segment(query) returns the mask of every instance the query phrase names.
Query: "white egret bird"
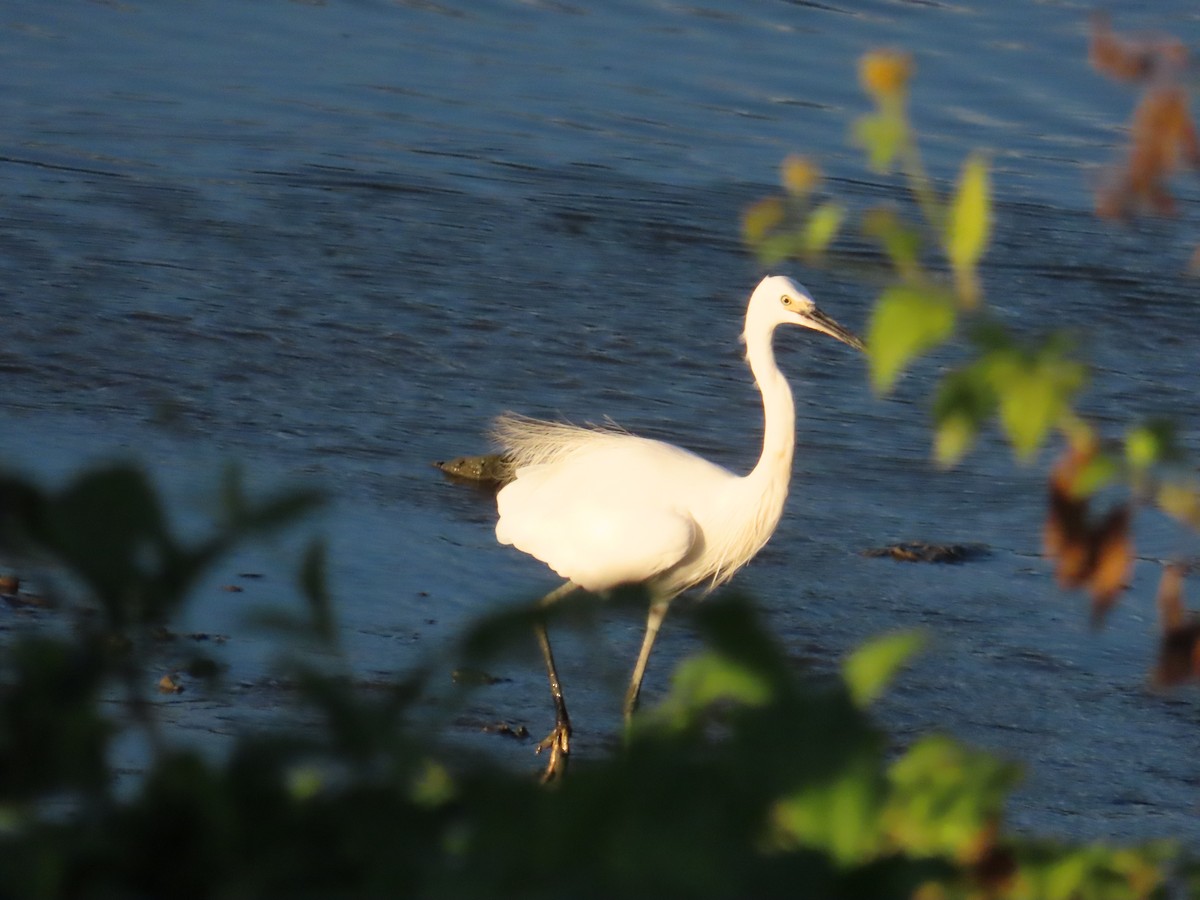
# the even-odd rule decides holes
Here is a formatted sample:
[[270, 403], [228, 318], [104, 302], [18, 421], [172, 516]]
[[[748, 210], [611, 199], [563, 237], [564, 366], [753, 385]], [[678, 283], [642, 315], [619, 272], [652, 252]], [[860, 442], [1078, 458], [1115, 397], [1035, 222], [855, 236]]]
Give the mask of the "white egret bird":
[[[726, 581], [764, 546], [780, 521], [791, 474], [795, 435], [795, 412], [792, 391], [775, 361], [771, 339], [777, 326], [791, 324], [822, 332], [862, 351], [861, 340], [820, 311], [802, 286], [784, 276], [767, 276], [753, 292], [748, 303], [743, 336], [747, 360], [762, 396], [765, 420], [761, 457], [752, 471], [743, 477], [677, 446], [611, 428], [581, 427], [505, 414], [496, 421], [495, 438], [514, 461], [514, 478], [498, 492], [497, 539], [541, 560], [567, 581], [541, 601], [545, 606], [580, 588], [597, 594], [625, 584], [644, 584], [652, 598], [645, 634], [625, 699], [624, 711], [627, 722], [636, 706], [648, 658], [671, 599], [687, 588], [703, 584], [710, 590]], [[570, 740], [570, 724], [545, 626], [539, 622], [537, 634], [547, 668], [556, 712], [556, 728], [537, 748], [549, 750], [546, 781], [565, 772]]]

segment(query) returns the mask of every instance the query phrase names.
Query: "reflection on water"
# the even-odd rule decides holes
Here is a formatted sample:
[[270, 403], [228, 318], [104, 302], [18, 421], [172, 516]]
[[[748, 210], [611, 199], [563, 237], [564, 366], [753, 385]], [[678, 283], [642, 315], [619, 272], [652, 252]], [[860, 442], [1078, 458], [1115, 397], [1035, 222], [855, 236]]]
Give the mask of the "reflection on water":
[[[489, 500], [443, 482], [431, 461], [484, 450], [485, 424], [502, 409], [617, 423], [689, 446], [737, 469], [756, 458], [761, 413], [737, 343], [744, 298], [761, 273], [735, 240], [738, 211], [771, 189], [779, 159], [793, 149], [818, 155], [838, 190], [861, 207], [893, 196], [844, 142], [850, 121], [865, 108], [853, 76], [857, 54], [882, 42], [917, 52], [914, 110], [933, 172], [950, 178], [967, 148], [987, 147], [997, 169], [997, 242], [984, 270], [989, 297], [1017, 328], [1078, 327], [1098, 368], [1091, 410], [1102, 420], [1169, 412], [1197, 446], [1193, 284], [1178, 277], [1191, 237], [1167, 223], [1121, 232], [1091, 219], [1088, 177], [1111, 158], [1132, 96], [1090, 72], [1084, 61], [1086, 6], [1069, 3], [988, 5], [731, 3], [493, 4], [203, 2], [186, 17], [150, 4], [54, 6], [17, 0], [0, 24], [0, 46], [12, 83], [0, 98], [7, 139], [0, 155], [2, 457], [53, 479], [94, 457], [131, 452], [147, 460], [189, 509], [203, 510], [220, 459], [242, 459], [255, 479], [317, 479], [340, 497], [325, 519], [350, 649], [364, 673], [390, 673], [446, 646], [469, 616], [545, 587], [540, 566], [494, 544]], [[1089, 634], [1081, 601], [1056, 593], [1038, 556], [1041, 479], [987, 446], [950, 477], [929, 471], [924, 396], [941, 358], [929, 361], [884, 402], [869, 397], [860, 362], [805, 336], [782, 335], [778, 353], [796, 391], [800, 432], [794, 493], [775, 540], [737, 582], [756, 595], [794, 651], [825, 668], [868, 633], [918, 624], [933, 631], [933, 648], [897, 688], [884, 712], [904, 734], [937, 725], [1030, 762], [1029, 784], [1012, 813], [1018, 825], [1076, 836], [1182, 835], [1195, 842], [1194, 700], [1146, 693], [1156, 567], [1145, 564], [1106, 632]], [[587, 644], [562, 638], [562, 671], [576, 711], [580, 752], [599, 752], [617, 721], [618, 660], [631, 659], [641, 622], [619, 619]], [[283, 545], [250, 564], [275, 575], [241, 596], [206, 593], [190, 627], [228, 634], [235, 679], [260, 674], [266, 652], [238, 625], [247, 604], [288, 595]], [[858, 555], [866, 548], [903, 540], [989, 543], [987, 559], [958, 567], [905, 565]], [[534, 656], [482, 700], [496, 718], [549, 722]], [[873, 289], [841, 272], [791, 269], [837, 319], [861, 328]], [[694, 647], [685, 627], [668, 622], [646, 686], [651, 697], [673, 661]], [[1191, 33], [1190, 7], [1176, 2], [1121, 21]], [[1166, 524], [1143, 516], [1142, 553], [1151, 559], [1180, 550]], [[180, 727], [221, 730], [198, 712]], [[529, 748], [498, 745], [524, 766]]]

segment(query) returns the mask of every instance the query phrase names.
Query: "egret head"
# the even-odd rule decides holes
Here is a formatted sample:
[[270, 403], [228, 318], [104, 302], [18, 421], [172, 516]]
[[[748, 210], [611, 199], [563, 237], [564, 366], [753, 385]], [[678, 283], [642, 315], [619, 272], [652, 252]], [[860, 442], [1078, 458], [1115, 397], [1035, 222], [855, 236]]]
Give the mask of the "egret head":
[[756, 332], [769, 332], [782, 323], [800, 325], [829, 335], [861, 351], [865, 350], [861, 340], [819, 309], [804, 287], [786, 276], [766, 276], [751, 295], [746, 316], [746, 335]]

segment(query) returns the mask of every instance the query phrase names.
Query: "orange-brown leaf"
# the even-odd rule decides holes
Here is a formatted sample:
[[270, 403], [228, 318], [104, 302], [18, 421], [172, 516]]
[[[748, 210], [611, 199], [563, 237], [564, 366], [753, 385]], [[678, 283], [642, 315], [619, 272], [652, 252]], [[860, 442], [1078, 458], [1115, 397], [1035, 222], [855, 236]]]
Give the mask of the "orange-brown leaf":
[[1092, 27], [1089, 45], [1089, 61], [1096, 70], [1119, 80], [1137, 80], [1145, 77], [1150, 73], [1153, 61], [1151, 55], [1147, 53], [1145, 48], [1122, 41], [1113, 33], [1108, 16], [1103, 14], [1097, 14], [1092, 17]]
[[1133, 144], [1128, 165], [1128, 176], [1133, 190], [1139, 194], [1149, 191], [1183, 165], [1195, 165], [1197, 160], [1197, 135], [1184, 90], [1180, 85], [1170, 84], [1154, 88], [1146, 92], [1135, 110], [1131, 132]]
[[1133, 40], [1121, 38], [1114, 34], [1105, 15], [1094, 16], [1088, 56], [1096, 69], [1115, 78], [1143, 82], [1145, 88], [1130, 125], [1131, 145], [1125, 164], [1114, 170], [1097, 191], [1095, 209], [1099, 217], [1118, 219], [1143, 211], [1166, 215], [1174, 213], [1176, 203], [1167, 186], [1168, 178], [1183, 165], [1200, 165], [1200, 143], [1188, 105], [1188, 95], [1182, 83], [1187, 64], [1187, 48], [1175, 38], [1162, 37]]
[[1089, 535], [1091, 560], [1087, 577], [1087, 586], [1092, 598], [1092, 615], [1094, 623], [1101, 621], [1117, 598], [1127, 587], [1135, 560], [1132, 537], [1129, 529], [1131, 514], [1128, 504], [1123, 504], [1110, 512], [1104, 521]]
[[1184, 568], [1178, 564], [1172, 564], [1165, 567], [1159, 585], [1157, 597], [1157, 604], [1161, 629], [1165, 633], [1183, 627], [1185, 618], [1182, 595]]
[[1055, 562], [1058, 582], [1062, 588], [1069, 589], [1081, 586], [1088, 575], [1089, 563], [1086, 517], [1087, 502], [1073, 494], [1073, 487], [1077, 474], [1090, 456], [1089, 452], [1073, 447], [1053, 468], [1049, 480], [1047, 517], [1043, 534], [1043, 548], [1045, 556]]
[[1043, 554], [1054, 563], [1057, 582], [1062, 589], [1086, 588], [1092, 597], [1092, 621], [1099, 623], [1127, 585], [1135, 561], [1132, 537], [1130, 531], [1131, 510], [1128, 504], [1117, 505], [1100, 523], [1092, 524], [1088, 514], [1089, 500], [1074, 494], [1074, 485], [1079, 474], [1093, 456], [1094, 448], [1088, 444], [1071, 447], [1054, 467], [1049, 478], [1047, 515], [1043, 535]]
[[1089, 61], [1096, 70], [1119, 80], [1135, 81], [1148, 79], [1164, 70], [1178, 70], [1186, 65], [1187, 53], [1185, 45], [1174, 37], [1161, 37], [1136, 40], [1118, 37], [1113, 31], [1108, 16], [1102, 13], [1092, 16], [1092, 26], [1089, 44]]
[[1185, 569], [1176, 563], [1165, 568], [1160, 582], [1157, 599], [1161, 630], [1158, 659], [1153, 676], [1154, 682], [1161, 686], [1170, 686], [1200, 676], [1200, 623], [1194, 615], [1184, 609], [1182, 597], [1182, 588]]

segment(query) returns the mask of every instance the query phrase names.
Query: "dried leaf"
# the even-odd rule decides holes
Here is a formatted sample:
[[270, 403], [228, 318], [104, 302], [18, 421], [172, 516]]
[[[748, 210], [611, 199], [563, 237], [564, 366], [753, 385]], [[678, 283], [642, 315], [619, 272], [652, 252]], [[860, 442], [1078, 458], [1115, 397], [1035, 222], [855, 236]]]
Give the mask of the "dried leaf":
[[1186, 47], [1175, 38], [1154, 38], [1136, 41], [1117, 38], [1112, 31], [1105, 16], [1094, 17], [1089, 55], [1093, 66], [1099, 71], [1118, 79], [1140, 81], [1146, 85], [1130, 125], [1131, 145], [1126, 161], [1097, 192], [1096, 213], [1104, 218], [1123, 218], [1142, 211], [1168, 215], [1174, 212], [1175, 204], [1166, 182], [1180, 167], [1200, 165], [1200, 143], [1188, 105], [1188, 96], [1184, 83], [1187, 60]]
[[1052, 470], [1049, 483], [1049, 507], [1043, 535], [1043, 550], [1046, 557], [1056, 562], [1056, 574], [1060, 588], [1071, 589], [1081, 586], [1086, 577], [1087, 557], [1085, 546], [1086, 525], [1085, 520], [1086, 500], [1076, 497], [1073, 490], [1075, 475], [1087, 459], [1082, 451], [1073, 448]]
[[1153, 682], [1160, 686], [1172, 686], [1200, 675], [1200, 623], [1193, 614], [1187, 612], [1183, 606], [1182, 591], [1185, 568], [1177, 563], [1166, 567], [1160, 580], [1157, 601], [1162, 632], [1160, 642], [1158, 659], [1153, 676]]
[[1128, 503], [1121, 504], [1111, 510], [1102, 521], [1094, 525], [1089, 521], [1087, 497], [1078, 495], [1075, 489], [1081, 472], [1089, 466], [1095, 451], [1089, 446], [1072, 448], [1052, 471], [1049, 482], [1049, 503], [1043, 538], [1044, 556], [1054, 561], [1057, 582], [1062, 589], [1086, 588], [1092, 597], [1092, 622], [1099, 624], [1128, 584], [1135, 560], [1130, 524], [1132, 512]]
[[1087, 586], [1092, 598], [1092, 616], [1094, 624], [1100, 622], [1118, 597], [1128, 585], [1135, 560], [1130, 526], [1131, 512], [1128, 504], [1122, 504], [1113, 510], [1092, 534], [1090, 548], [1092, 557], [1087, 578]]
[[1164, 633], [1182, 627], [1185, 619], [1182, 596], [1184, 569], [1180, 564], [1172, 564], [1165, 567], [1160, 581], [1157, 598], [1160, 622]]
[[1012, 848], [1000, 843], [1000, 822], [994, 818], [982, 829], [963, 855], [970, 864], [974, 880], [985, 889], [985, 896], [993, 896], [1008, 893], [1013, 886], [1018, 872], [1018, 866], [1015, 854]]
[[1124, 203], [1133, 208], [1145, 207], [1158, 214], [1171, 214], [1174, 210], [1174, 202], [1164, 183], [1177, 170], [1185, 165], [1195, 166], [1198, 158], [1198, 139], [1183, 88], [1177, 85], [1166, 85], [1149, 91], [1143, 96], [1135, 111], [1131, 131], [1132, 145], [1123, 178]]
[[162, 676], [159, 681], [157, 686], [160, 693], [167, 694], [176, 694], [181, 693], [184, 689], [180, 681], [177, 676], [171, 673], [167, 673]]
[[1143, 81], [1158, 77], [1170, 77], [1184, 70], [1187, 64], [1187, 48], [1183, 42], [1170, 35], [1152, 36], [1135, 39], [1119, 37], [1113, 32], [1109, 18], [1105, 13], [1097, 13], [1092, 18], [1092, 28], [1089, 45], [1089, 61], [1096, 70], [1118, 80]]

